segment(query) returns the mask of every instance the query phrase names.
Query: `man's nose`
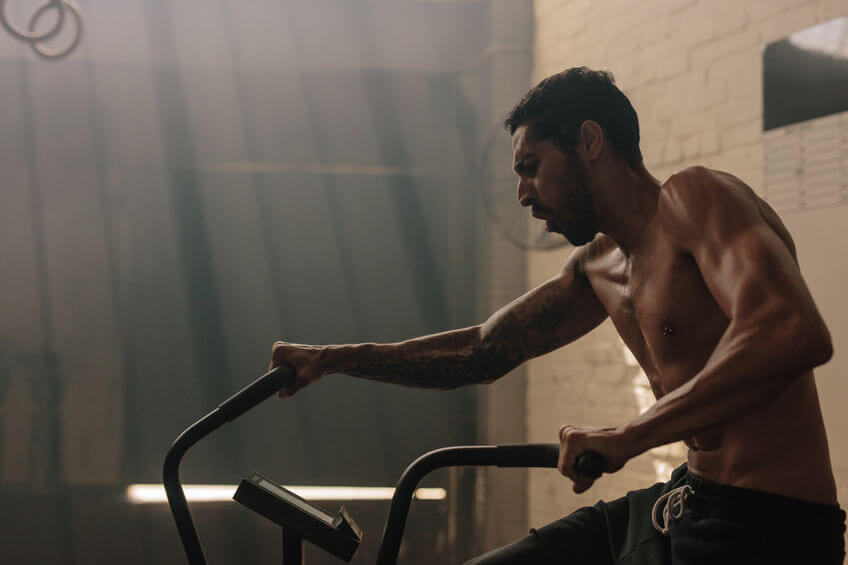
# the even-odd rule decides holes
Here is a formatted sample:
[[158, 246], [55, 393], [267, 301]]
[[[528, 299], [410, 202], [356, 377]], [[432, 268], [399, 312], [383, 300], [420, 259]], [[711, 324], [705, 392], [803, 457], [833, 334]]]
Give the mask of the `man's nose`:
[[535, 190], [531, 182], [522, 180], [520, 180], [517, 188], [517, 192], [519, 204], [523, 207], [528, 207], [533, 205], [536, 201]]

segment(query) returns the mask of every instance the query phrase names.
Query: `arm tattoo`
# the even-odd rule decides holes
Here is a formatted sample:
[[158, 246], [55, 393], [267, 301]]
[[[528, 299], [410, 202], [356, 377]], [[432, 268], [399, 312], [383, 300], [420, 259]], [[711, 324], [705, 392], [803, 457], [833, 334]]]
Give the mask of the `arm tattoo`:
[[[429, 389], [451, 389], [468, 384], [488, 383], [500, 378], [528, 359], [550, 352], [592, 328], [575, 318], [575, 307], [589, 282], [576, 263], [575, 268], [575, 284], [566, 289], [556, 284], [547, 285], [536, 289], [531, 297], [517, 300], [498, 311], [483, 325], [422, 337], [393, 344], [378, 344], [370, 343], [354, 345], [328, 346], [323, 354], [326, 371], [346, 374], [371, 380]], [[573, 323], [573, 330], [564, 332], [565, 326]]]
[[[487, 371], [479, 343], [479, 327], [474, 327], [415, 339], [396, 344], [365, 344], [339, 347], [335, 356], [343, 358], [339, 364], [339, 372], [367, 379], [415, 387], [446, 390], [469, 384], [484, 382], [490, 379], [491, 371]], [[334, 369], [332, 361], [329, 366]]]

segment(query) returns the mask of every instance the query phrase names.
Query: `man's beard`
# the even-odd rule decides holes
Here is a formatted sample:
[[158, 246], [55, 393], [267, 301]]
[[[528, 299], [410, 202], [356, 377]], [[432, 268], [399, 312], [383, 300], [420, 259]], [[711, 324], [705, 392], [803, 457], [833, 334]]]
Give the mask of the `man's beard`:
[[550, 230], [561, 234], [574, 246], [583, 245], [593, 240], [598, 231], [595, 218], [593, 199], [581, 165], [578, 159], [574, 159], [572, 165], [576, 175], [571, 180], [574, 187], [573, 197], [567, 203], [570, 220], [561, 224], [556, 221]]

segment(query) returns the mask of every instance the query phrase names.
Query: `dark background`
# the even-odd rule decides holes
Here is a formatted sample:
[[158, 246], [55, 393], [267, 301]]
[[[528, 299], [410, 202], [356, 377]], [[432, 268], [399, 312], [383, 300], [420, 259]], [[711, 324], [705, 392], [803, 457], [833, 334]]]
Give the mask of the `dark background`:
[[[478, 323], [486, 308], [479, 234], [487, 231], [473, 188], [481, 141], [528, 83], [522, 80], [490, 90], [493, 75], [517, 65], [529, 76], [529, 56], [509, 34], [527, 41], [532, 13], [514, 2], [506, 18], [492, 16], [505, 2], [227, 1], [81, 1], [87, 31], [77, 52], [57, 63], [38, 60], [26, 45], [0, 33], [0, 263], [0, 549], [5, 563], [180, 563], [184, 558], [166, 505], [131, 505], [123, 495], [127, 484], [160, 482], [163, 455], [178, 433], [267, 368], [271, 344], [278, 339], [304, 343], [389, 342]], [[477, 397], [473, 387], [447, 392], [414, 390], [332, 375], [287, 401], [273, 399], [192, 449], [183, 464], [182, 482], [236, 484], [244, 473], [256, 470], [285, 484], [391, 486], [414, 456], [435, 447], [478, 441]], [[472, 474], [442, 472], [427, 482], [450, 489], [447, 501], [416, 503], [405, 550], [411, 564], [471, 555]], [[192, 505], [211, 562], [269, 563], [279, 558], [279, 531], [231, 502]], [[346, 503], [367, 533], [356, 562], [372, 562], [387, 504]], [[15, 22], [26, 23], [32, 8], [25, 3], [9, 7]]]

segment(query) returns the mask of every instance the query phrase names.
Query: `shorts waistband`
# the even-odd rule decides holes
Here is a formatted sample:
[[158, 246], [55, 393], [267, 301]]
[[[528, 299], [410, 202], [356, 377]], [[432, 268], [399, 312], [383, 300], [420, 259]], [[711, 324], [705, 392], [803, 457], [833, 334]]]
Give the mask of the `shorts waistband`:
[[784, 516], [788, 513], [807, 519], [844, 522], [846, 515], [838, 504], [831, 505], [823, 504], [758, 490], [716, 483], [697, 476], [687, 471], [685, 482], [694, 489], [694, 496], [708, 504], [713, 503], [720, 506], [738, 508], [747, 507], [755, 510], [759, 515], [767, 515], [772, 512]]

